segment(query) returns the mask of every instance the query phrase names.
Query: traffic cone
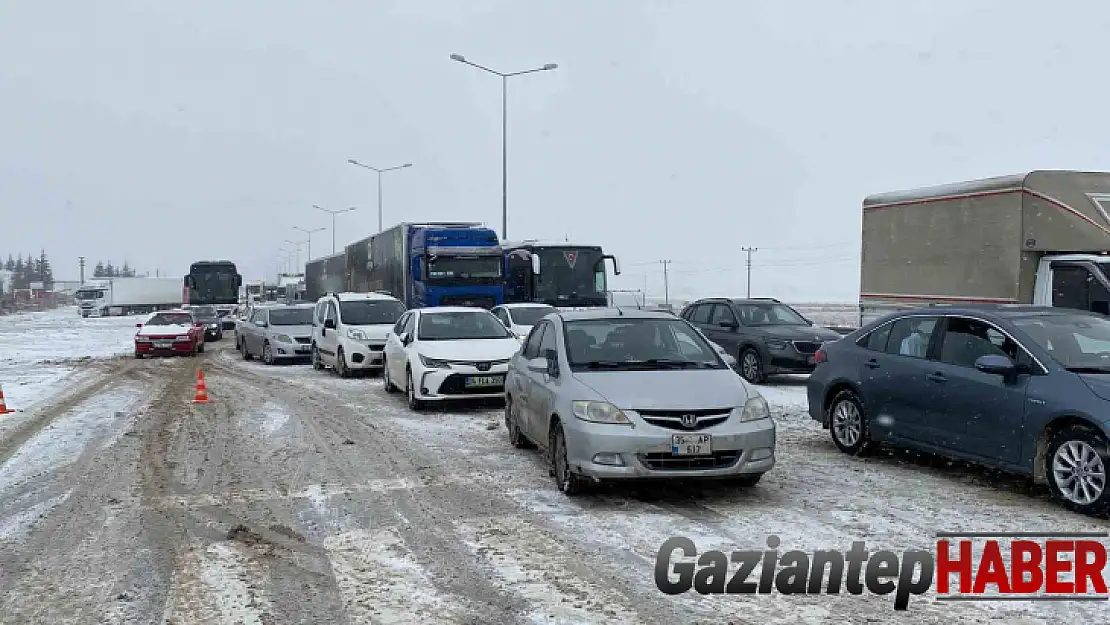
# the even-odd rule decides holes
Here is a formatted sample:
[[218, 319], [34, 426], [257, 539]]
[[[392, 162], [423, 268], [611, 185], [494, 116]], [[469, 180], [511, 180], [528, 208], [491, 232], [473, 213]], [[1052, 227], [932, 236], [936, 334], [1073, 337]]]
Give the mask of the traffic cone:
[[197, 379], [195, 387], [195, 396], [192, 403], [209, 403], [209, 398], [204, 378], [203, 371], [198, 369], [197, 375]]
[[1, 384], [0, 387], [0, 415], [4, 414], [8, 414], [16, 412], [14, 409], [7, 408], [3, 391]]

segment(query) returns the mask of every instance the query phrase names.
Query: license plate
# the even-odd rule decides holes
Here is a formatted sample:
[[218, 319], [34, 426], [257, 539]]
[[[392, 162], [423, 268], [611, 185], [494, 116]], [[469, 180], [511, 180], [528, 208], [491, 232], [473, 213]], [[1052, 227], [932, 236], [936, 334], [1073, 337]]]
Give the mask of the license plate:
[[499, 376], [480, 376], [476, 377], [467, 377], [464, 382], [465, 386], [469, 388], [499, 386], [503, 383]]
[[676, 456], [693, 456], [708, 455], [712, 454], [712, 436], [707, 434], [701, 434], [697, 435], [673, 435], [672, 442], [672, 454]]
[[170, 341], [159, 341], [154, 343], [154, 348], [167, 349], [172, 348], [173, 343]]
[[815, 357], [813, 356], [808, 356], [807, 359], [807, 364], [811, 365], [815, 364]]

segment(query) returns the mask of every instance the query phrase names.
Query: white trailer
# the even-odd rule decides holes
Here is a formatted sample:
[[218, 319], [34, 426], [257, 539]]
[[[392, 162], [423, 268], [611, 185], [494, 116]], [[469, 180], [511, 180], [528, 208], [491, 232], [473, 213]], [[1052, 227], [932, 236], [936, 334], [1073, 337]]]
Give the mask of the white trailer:
[[102, 279], [87, 284], [76, 291], [79, 313], [83, 317], [115, 316], [148, 313], [156, 311], [181, 307], [184, 301], [184, 290], [181, 280], [177, 278], [134, 277]]

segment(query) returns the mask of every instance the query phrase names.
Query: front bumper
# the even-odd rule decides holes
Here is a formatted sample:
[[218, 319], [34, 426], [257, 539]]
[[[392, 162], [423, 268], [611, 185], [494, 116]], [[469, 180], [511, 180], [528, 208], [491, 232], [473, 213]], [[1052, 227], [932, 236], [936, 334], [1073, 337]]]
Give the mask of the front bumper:
[[[639, 422], [635, 427], [590, 423], [575, 419], [573, 427], [564, 427], [569, 465], [579, 474], [600, 479], [657, 479], [726, 478], [751, 474], [763, 474], [775, 466], [776, 429], [773, 417], [755, 421], [743, 422], [730, 420], [724, 424], [694, 431], [678, 431]], [[711, 434], [711, 454], [696, 456], [680, 456], [673, 453], [673, 436], [678, 435], [694, 435]]]
[[295, 342], [291, 343], [271, 341], [271, 346], [275, 358], [284, 359], [311, 358], [311, 340], [306, 338], [306, 342]]
[[[135, 342], [135, 354], [158, 355], [162, 354], [167, 355], [189, 353], [193, 351], [194, 345], [192, 340], [176, 341], [162, 341], [157, 340], [150, 342]], [[170, 343], [169, 347], [163, 347], [162, 343]]]
[[815, 368], [814, 354], [823, 343], [812, 341], [786, 341], [784, 347], [782, 342], [764, 346], [763, 353], [764, 368], [766, 373], [811, 373]]
[[217, 328], [205, 327], [205, 340], [216, 340], [222, 337], [222, 332], [223, 332], [221, 328]]
[[340, 344], [344, 353], [347, 367], [352, 370], [374, 370], [382, 368], [385, 343], [385, 339], [361, 341], [344, 336], [340, 338]]
[[417, 398], [423, 401], [442, 401], [458, 399], [492, 399], [504, 397], [504, 385], [508, 367], [506, 363], [492, 365], [487, 371], [481, 371], [475, 366], [452, 364], [450, 368], [428, 368], [419, 363], [413, 363], [413, 377], [416, 384]]

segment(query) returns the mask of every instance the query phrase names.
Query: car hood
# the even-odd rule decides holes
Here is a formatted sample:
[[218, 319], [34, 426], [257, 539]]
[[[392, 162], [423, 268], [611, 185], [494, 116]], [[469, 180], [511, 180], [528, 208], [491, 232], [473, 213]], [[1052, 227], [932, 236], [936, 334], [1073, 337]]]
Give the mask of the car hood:
[[387, 336], [394, 328], [395, 324], [376, 324], [372, 325], [347, 325], [346, 329], [357, 329], [367, 336], [368, 340], [385, 340]]
[[157, 326], [144, 326], [138, 330], [137, 334], [141, 336], [165, 336], [186, 334], [190, 332], [192, 326], [180, 325], [161, 325]]
[[758, 329], [770, 337], [788, 340], [824, 342], [835, 340], [842, 338], [840, 334], [832, 330], [818, 326], [766, 326]]
[[1079, 378], [1090, 388], [1094, 395], [1104, 400], [1110, 401], [1110, 375], [1106, 374], [1078, 374]]
[[217, 317], [198, 317], [197, 320], [202, 323], [206, 324], [212, 324], [217, 323], [221, 320]]
[[728, 408], [743, 406], [749, 396], [746, 387], [732, 369], [715, 370], [696, 370], [575, 372], [574, 377], [600, 394], [608, 401], [623, 409], [651, 409], [666, 410]]
[[482, 339], [447, 341], [437, 341], [421, 342], [416, 349], [420, 354], [428, 358], [450, 360], [504, 360], [509, 359], [518, 352], [522, 343], [513, 337], [503, 339]]
[[308, 324], [303, 325], [275, 325], [268, 328], [275, 334], [285, 334], [294, 337], [307, 337], [311, 335], [312, 331], [312, 325]]

